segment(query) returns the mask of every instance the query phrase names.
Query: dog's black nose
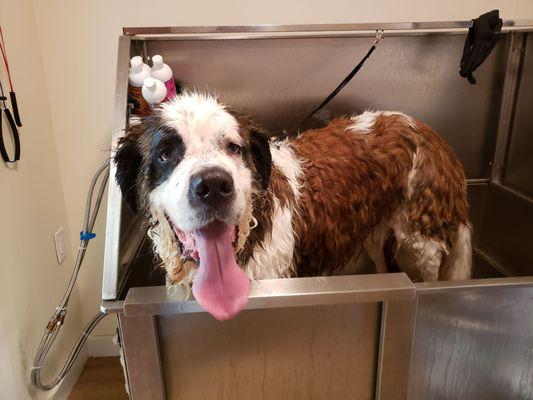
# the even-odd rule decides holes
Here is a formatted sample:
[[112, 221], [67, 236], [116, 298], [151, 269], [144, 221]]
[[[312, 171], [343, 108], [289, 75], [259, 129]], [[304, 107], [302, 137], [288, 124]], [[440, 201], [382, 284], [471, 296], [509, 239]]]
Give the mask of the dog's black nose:
[[220, 206], [234, 197], [234, 184], [231, 175], [223, 169], [216, 167], [202, 170], [192, 175], [190, 181], [190, 185], [189, 196], [194, 203], [197, 202], [212, 206]]

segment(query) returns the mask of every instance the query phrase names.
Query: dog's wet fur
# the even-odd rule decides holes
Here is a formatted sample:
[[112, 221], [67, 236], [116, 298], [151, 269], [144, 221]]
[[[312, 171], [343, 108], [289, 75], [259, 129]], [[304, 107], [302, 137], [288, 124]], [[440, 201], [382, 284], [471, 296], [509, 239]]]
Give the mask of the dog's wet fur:
[[[428, 281], [469, 278], [471, 269], [471, 236], [464, 171], [453, 151], [429, 126], [400, 112], [368, 111], [358, 115], [335, 119], [323, 128], [309, 130], [290, 140], [276, 140], [251, 118], [223, 104], [211, 95], [193, 92], [186, 92], [154, 109], [153, 113], [130, 127], [119, 141], [115, 157], [117, 181], [130, 208], [147, 216], [151, 224], [150, 235], [171, 283], [190, 284], [194, 279], [197, 261], [189, 233], [216, 219], [235, 226], [236, 237], [234, 247], [238, 264], [253, 279], [339, 274], [364, 247], [380, 273], [390, 271], [394, 264], [416, 281]], [[220, 188], [219, 197], [212, 197], [208, 205], [203, 197], [206, 187], [198, 187], [198, 175]]]

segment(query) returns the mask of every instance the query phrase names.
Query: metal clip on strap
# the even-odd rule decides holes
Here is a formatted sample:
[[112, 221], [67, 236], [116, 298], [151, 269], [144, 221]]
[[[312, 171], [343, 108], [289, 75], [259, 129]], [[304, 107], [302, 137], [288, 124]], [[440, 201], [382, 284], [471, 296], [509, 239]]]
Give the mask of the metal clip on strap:
[[382, 29], [380, 29], [376, 30], [374, 45], [377, 45], [382, 38], [383, 38], [384, 32]]

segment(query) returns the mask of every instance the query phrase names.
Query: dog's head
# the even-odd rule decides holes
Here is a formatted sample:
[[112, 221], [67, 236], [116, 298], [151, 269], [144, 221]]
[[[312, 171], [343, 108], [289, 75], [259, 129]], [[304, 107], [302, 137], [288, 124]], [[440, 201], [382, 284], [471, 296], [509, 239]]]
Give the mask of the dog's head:
[[[250, 229], [252, 197], [267, 189], [271, 170], [271, 157], [268, 137], [249, 119], [225, 107], [214, 96], [195, 93], [185, 93], [155, 109], [154, 113], [130, 128], [120, 142], [115, 157], [117, 181], [128, 204], [134, 212], [146, 212], [154, 223], [152, 238], [170, 277], [177, 281], [194, 277], [193, 290], [198, 301], [218, 318], [230, 317], [235, 309], [243, 306], [245, 290], [247, 298], [248, 279], [244, 282], [244, 272], [236, 265], [235, 254], [242, 248]], [[200, 264], [199, 270], [185, 268], [192, 263]]]

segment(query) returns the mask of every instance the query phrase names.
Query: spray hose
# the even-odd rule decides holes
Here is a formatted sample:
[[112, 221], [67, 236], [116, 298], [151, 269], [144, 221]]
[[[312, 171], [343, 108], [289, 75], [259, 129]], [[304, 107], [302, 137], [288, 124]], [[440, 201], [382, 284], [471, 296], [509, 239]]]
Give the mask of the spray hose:
[[[80, 241], [73, 271], [66, 290], [61, 301], [57, 307], [46, 325], [44, 333], [38, 347], [33, 364], [31, 368], [31, 382], [37, 388], [44, 391], [50, 390], [57, 386], [71, 369], [80, 353], [88, 337], [97, 325], [107, 314], [99, 312], [91, 318], [80, 335], [63, 366], [54, 379], [49, 383], [43, 383], [41, 379], [41, 371], [44, 365], [46, 357], [57, 337], [67, 315], [69, 300], [80, 270], [89, 242], [95, 235], [92, 231], [97, 217], [109, 176], [106, 172], [109, 167], [109, 161], [107, 161], [99, 167], [91, 181], [87, 198], [84, 216], [83, 228], [80, 234]], [[96, 197], [93, 205], [93, 200], [94, 194], [98, 181], [103, 174]]]

